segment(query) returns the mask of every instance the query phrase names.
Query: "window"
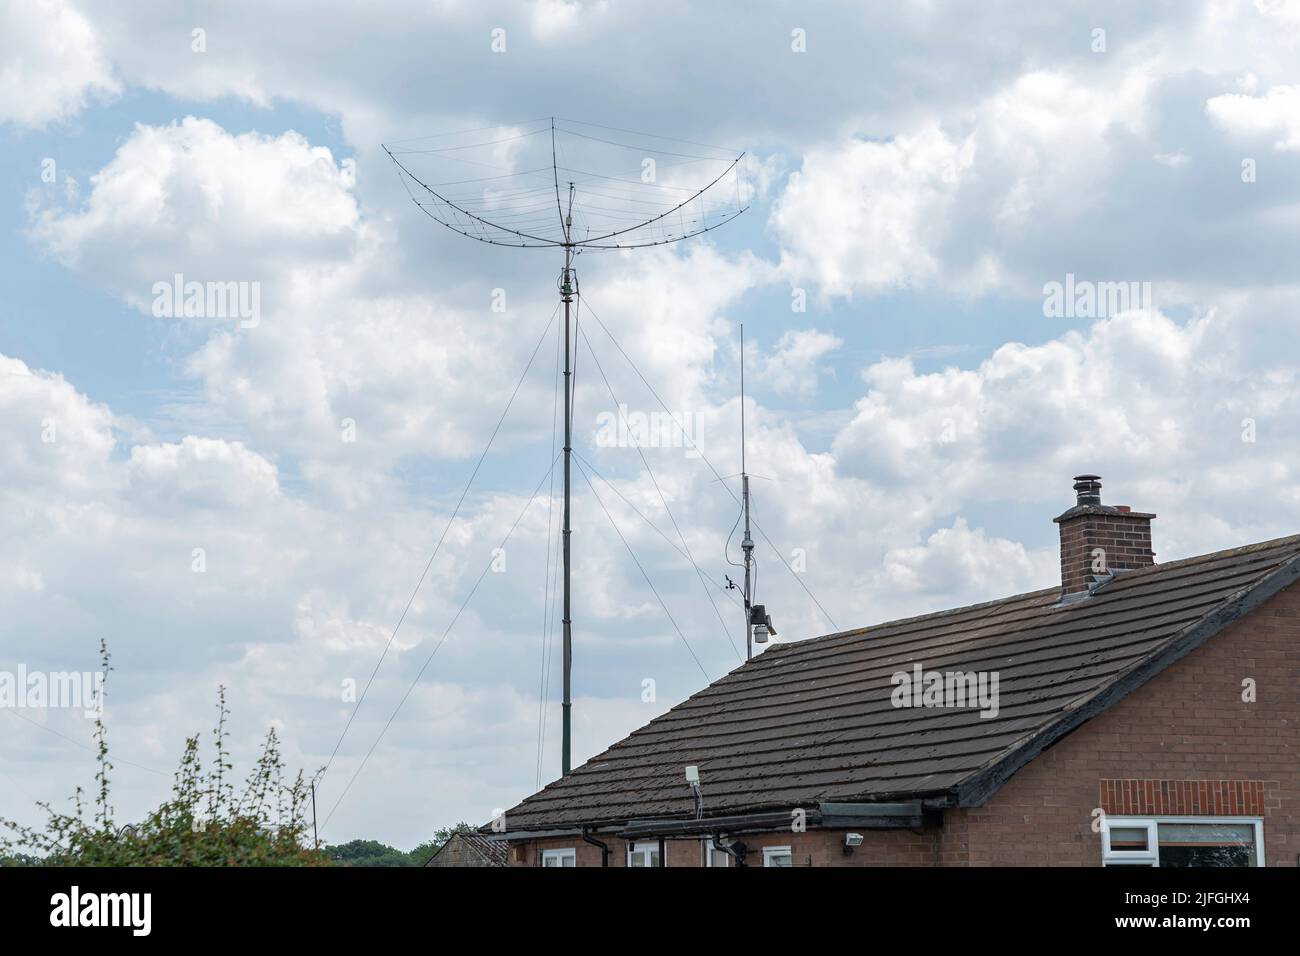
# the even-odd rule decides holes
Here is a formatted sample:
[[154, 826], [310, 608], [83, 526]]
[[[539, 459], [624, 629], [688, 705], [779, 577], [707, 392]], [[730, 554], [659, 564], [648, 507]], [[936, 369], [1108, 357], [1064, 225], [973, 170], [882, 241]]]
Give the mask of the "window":
[[1261, 865], [1262, 839], [1257, 833], [1263, 825], [1253, 822], [1226, 822], [1162, 822], [1158, 824], [1160, 866], [1172, 867], [1253, 867]]
[[702, 847], [704, 866], [710, 868], [720, 867], [724, 868], [730, 866], [730, 856], [724, 851], [720, 850], [713, 846], [711, 840], [703, 840]]
[[1103, 861], [1105, 866], [1134, 866], [1153, 867], [1158, 865], [1156, 826], [1155, 820], [1131, 820], [1120, 818], [1106, 818], [1103, 823], [1102, 833], [1103, 845]]
[[542, 856], [542, 867], [576, 867], [576, 850], [572, 848], [544, 850]]
[[780, 846], [763, 848], [763, 867], [793, 867], [792, 849], [788, 846]]
[[1256, 818], [1165, 817], [1151, 818], [1109, 817], [1104, 820], [1102, 828], [1103, 862], [1104, 866], [1190, 867], [1255, 867], [1263, 865], [1263, 822]]
[[659, 851], [659, 843], [655, 842], [630, 843], [628, 847], [628, 867], [656, 867], [660, 866]]

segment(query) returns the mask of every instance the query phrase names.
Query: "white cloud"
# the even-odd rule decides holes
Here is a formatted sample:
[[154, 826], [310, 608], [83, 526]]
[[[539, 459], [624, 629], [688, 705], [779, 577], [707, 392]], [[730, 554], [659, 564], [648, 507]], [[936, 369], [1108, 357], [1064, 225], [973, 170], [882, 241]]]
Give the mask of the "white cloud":
[[85, 16], [64, 0], [19, 0], [0, 5], [0, 121], [27, 127], [41, 127], [79, 113], [91, 97], [105, 98], [120, 93], [120, 87], [101, 47], [100, 38]]
[[[6, 608], [7, 654], [34, 669], [90, 669], [99, 637], [106, 637], [117, 664], [108, 710], [118, 758], [170, 770], [185, 735], [201, 729], [219, 682], [228, 685], [238, 722], [235, 753], [245, 759], [267, 719], [290, 725], [289, 758], [308, 769], [322, 763], [350, 708], [341, 695], [344, 680], [365, 681], [429, 555], [431, 529], [445, 519], [388, 502], [384, 512], [353, 512], [284, 495], [274, 465], [240, 443], [189, 435], [176, 442], [141, 442], [119, 449], [114, 416], [56, 377], [0, 355], [0, 451], [7, 480], [0, 492], [0, 534], [15, 544], [0, 560], [0, 601]], [[492, 575], [441, 653], [450, 681], [433, 672], [407, 705], [405, 720], [433, 726], [449, 757], [470, 740], [481, 758], [494, 748], [525, 751], [534, 731], [519, 732], [519, 722], [535, 715], [533, 655], [537, 634], [479, 616], [487, 609], [529, 603], [538, 577], [527, 572], [544, 549], [544, 511], [537, 504], [509, 545], [515, 575]], [[415, 675], [405, 653], [422, 662], [525, 503], [520, 495], [500, 494], [468, 502], [417, 601], [330, 780], [333, 797]], [[57, 788], [85, 782], [90, 758], [64, 742], [42, 758], [42, 785]], [[119, 809], [128, 816], [159, 798], [152, 778], [119, 764]], [[476, 820], [491, 814], [495, 773], [469, 776], [460, 791], [462, 812]], [[377, 755], [375, 768], [410, 771], [410, 748], [426, 749], [430, 738], [417, 745], [398, 732]], [[336, 824], [344, 833], [372, 822], [364, 800], [347, 805]], [[51, 726], [79, 740], [86, 729], [66, 714], [45, 715]], [[605, 724], [583, 731], [580, 755], [604, 745]], [[412, 803], [401, 814], [405, 827], [418, 831], [423, 810]], [[591, 631], [599, 602], [580, 598], [577, 605]], [[50, 415], [60, 424], [53, 442], [42, 442], [42, 420]], [[628, 709], [597, 696], [588, 711]], [[34, 807], [10, 806], [6, 814], [31, 820]], [[460, 661], [497, 661], [467, 674]], [[39, 729], [8, 730], [26, 740]], [[626, 714], [618, 718], [629, 731], [637, 721]]]
[[1021, 543], [989, 537], [982, 528], [971, 529], [965, 518], [958, 517], [951, 527], [937, 529], [922, 545], [890, 547], [885, 554], [882, 570], [883, 583], [889, 587], [915, 594], [926, 594], [945, 599], [954, 593], [995, 594], [1013, 594], [1031, 590], [1051, 581], [1053, 573], [1059, 566], [1059, 556], [1053, 548], [1030, 554]]
[[782, 394], [792, 394], [807, 398], [816, 392], [820, 376], [829, 370], [818, 365], [822, 359], [843, 344], [843, 340], [834, 335], [813, 329], [785, 331], [777, 342], [771, 355], [767, 357], [764, 368], [764, 384]]
[[884, 142], [856, 140], [842, 147], [811, 150], [772, 209], [771, 224], [782, 240], [782, 266], [795, 282], [813, 279], [829, 295], [849, 296], [856, 289], [878, 291], [931, 280], [939, 267], [936, 252], [960, 178], [975, 158], [973, 141], [955, 142], [935, 127]]
[[278, 497], [279, 488], [275, 466], [247, 449], [242, 443], [187, 436], [178, 443], [136, 446], [131, 450], [128, 472], [134, 490], [156, 505], [165, 502], [181, 508], [251, 508]]
[[[239, 423], [265, 452], [295, 455], [304, 475], [355, 504], [370, 501], [390, 482], [383, 474], [405, 455], [463, 458], [476, 453], [556, 304], [542, 281], [533, 295], [511, 289], [506, 314], [488, 312], [490, 286], [463, 292], [451, 280], [388, 293], [396, 253], [385, 239], [387, 226], [364, 215], [354, 194], [355, 169], [291, 132], [278, 137], [228, 133], [210, 121], [191, 118], [165, 127], [139, 126], [104, 169], [92, 177], [90, 194], [79, 209], [47, 208], [38, 214], [31, 230], [37, 241], [67, 264], [99, 280], [142, 310], [151, 308], [153, 287], [179, 273], [187, 280], [259, 282], [262, 321], [248, 329], [233, 317], [198, 322], [208, 337], [182, 364], [204, 389], [208, 414]], [[678, 410], [695, 409], [712, 374], [713, 331], [708, 320], [772, 275], [772, 268], [752, 256], [725, 257], [703, 242], [684, 252], [656, 250], [598, 261], [582, 271], [594, 293], [583, 301], [611, 328]], [[549, 340], [516, 406], [523, 415], [509, 426], [527, 436], [549, 428], [552, 352]], [[622, 394], [631, 395], [634, 380], [594, 322], [588, 332]]]
[[809, 149], [771, 213], [770, 226], [781, 241], [782, 265], [794, 281], [814, 280], [825, 295], [850, 298], [856, 292], [881, 293], [900, 288], [936, 287], [966, 296], [996, 290], [1024, 291], [1016, 276], [1023, 268], [1016, 246], [1026, 232], [1042, 228], [1048, 216], [1064, 222], [1092, 217], [1105, 196], [1116, 166], [1111, 137], [1139, 135], [1147, 121], [1150, 78], [1142, 69], [1121, 73], [1117, 81], [1085, 82], [1070, 71], [1028, 72], [987, 97], [972, 114], [954, 117], [946, 124], [928, 123], [885, 141], [854, 139]]
[[231, 135], [210, 120], [191, 117], [166, 126], [138, 125], [104, 168], [90, 178], [90, 194], [79, 208], [46, 207], [35, 212], [31, 230], [37, 241], [68, 265], [91, 274], [144, 312], [151, 308], [155, 282], [170, 282], [178, 272], [189, 281], [257, 281], [270, 288], [263, 304], [269, 310], [301, 286], [328, 284], [334, 271], [349, 264], [368, 240], [354, 193], [356, 168], [350, 160], [336, 161], [328, 149], [312, 146], [294, 131], [275, 137], [250, 133]]
[[573, 42], [575, 30], [579, 30], [589, 25], [593, 17], [605, 14], [609, 11], [609, 3], [605, 0], [585, 3], [581, 0], [536, 0], [531, 4], [533, 33], [544, 42], [563, 38]]
[[1260, 97], [1243, 93], [1223, 94], [1209, 99], [1206, 104], [1207, 115], [1219, 126], [1234, 136], [1244, 139], [1267, 137], [1274, 138], [1273, 148], [1279, 151], [1300, 151], [1300, 85], [1281, 85], [1272, 87]]
[[91, 492], [96, 481], [98, 466], [115, 450], [114, 417], [105, 407], [87, 402], [62, 376], [30, 368], [20, 360], [0, 355], [0, 468], [6, 476], [6, 485], [13, 491], [75, 497]]
[[[857, 402], [855, 419], [837, 435], [833, 449], [843, 472], [923, 495], [937, 514], [954, 514], [965, 506], [1017, 502], [1027, 507], [1060, 499], [1060, 483], [1073, 474], [1089, 470], [1117, 480], [1130, 504], [1166, 513], [1160, 528], [1161, 541], [1182, 555], [1280, 534], [1300, 523], [1300, 513], [1289, 496], [1270, 509], [1243, 508], [1243, 502], [1276, 496], [1268, 489], [1295, 484], [1300, 475], [1272, 454], [1295, 430], [1296, 377], [1283, 354], [1267, 361], [1249, 350], [1273, 306], [1224, 305], [1183, 325], [1156, 313], [1134, 312], [1096, 323], [1087, 333], [1072, 332], [1039, 346], [1005, 344], [975, 369], [917, 373], [908, 360], [879, 361], [864, 372], [870, 391]], [[1268, 447], [1243, 441], [1243, 421], [1251, 417], [1268, 437]], [[1205, 520], [1205, 514], [1231, 515], [1237, 530]]]

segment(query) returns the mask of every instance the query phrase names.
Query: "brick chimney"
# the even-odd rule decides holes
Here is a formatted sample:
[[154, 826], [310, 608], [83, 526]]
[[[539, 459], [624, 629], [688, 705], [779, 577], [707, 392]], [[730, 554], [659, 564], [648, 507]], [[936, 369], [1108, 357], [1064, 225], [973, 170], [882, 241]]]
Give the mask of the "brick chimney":
[[1134, 512], [1127, 506], [1106, 506], [1101, 503], [1101, 479], [1095, 475], [1075, 476], [1076, 505], [1054, 519], [1060, 529], [1060, 550], [1062, 597], [1086, 594], [1091, 586], [1107, 579], [1110, 571], [1127, 570], [1150, 566], [1155, 563], [1151, 537], [1151, 521], [1156, 514]]

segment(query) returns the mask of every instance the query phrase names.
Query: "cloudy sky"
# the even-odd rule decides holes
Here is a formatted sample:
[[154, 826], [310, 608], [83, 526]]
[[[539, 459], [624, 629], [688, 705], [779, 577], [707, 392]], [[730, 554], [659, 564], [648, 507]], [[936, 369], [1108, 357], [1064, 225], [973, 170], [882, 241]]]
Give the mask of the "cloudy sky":
[[[1054, 516], [1071, 504], [1071, 475], [1101, 473], [1106, 500], [1153, 512], [1161, 561], [1299, 531], [1300, 2], [739, 4], [389, 0], [354, 7], [271, 0], [210, 3], [11, 0], [0, 5], [0, 534], [0, 670], [93, 671], [101, 638], [114, 654], [108, 708], [118, 809], [125, 820], [163, 799], [185, 735], [211, 728], [217, 685], [229, 687], [234, 752], [242, 767], [269, 724], [280, 728], [289, 765], [313, 770], [327, 761], [400, 618], [401, 625], [320, 789], [325, 839], [376, 838], [407, 848], [460, 818], [480, 823], [559, 774], [559, 672], [547, 605], [558, 510], [548, 507], [555, 388], [555, 252], [487, 247], [445, 231], [413, 206], [380, 143], [552, 116], [745, 149], [750, 210], [726, 228], [678, 246], [581, 258], [583, 298], [596, 317], [580, 356], [575, 445], [592, 478], [575, 477], [575, 763], [738, 665], [735, 594], [721, 591], [739, 465], [739, 323], [745, 323], [749, 456], [760, 535], [758, 589], [786, 640], [1051, 586], [1057, 578]], [[0, 815], [30, 823], [94, 774], [89, 722], [75, 709], [10, 710], [0, 718]], [[156, 315], [153, 288], [175, 276], [258, 288], [259, 317]], [[600, 441], [613, 395], [634, 414], [668, 410], [690, 421], [703, 455]], [[1045, 314], [1045, 286], [1139, 283], [1130, 306]], [[456, 505], [508, 401], [511, 406], [459, 511]]]

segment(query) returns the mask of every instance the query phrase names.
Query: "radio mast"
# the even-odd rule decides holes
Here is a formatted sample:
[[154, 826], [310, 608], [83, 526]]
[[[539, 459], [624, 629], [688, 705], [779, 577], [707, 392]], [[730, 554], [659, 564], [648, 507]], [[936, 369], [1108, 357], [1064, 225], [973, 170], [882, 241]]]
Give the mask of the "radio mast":
[[744, 339], [743, 323], [740, 327], [740, 395], [741, 425], [742, 503], [744, 526], [744, 534], [741, 545], [743, 554], [744, 572], [743, 601], [746, 626], [746, 660], [752, 659], [753, 645], [751, 575], [754, 544], [752, 538], [750, 521], [749, 476], [746, 470], [745, 402], [744, 383]]
[[[562, 249], [564, 262], [558, 285], [564, 320], [564, 414], [562, 546], [563, 618], [562, 776], [571, 771], [572, 651], [571, 556], [571, 470], [574, 393], [573, 369], [577, 346], [573, 323], [582, 300], [574, 260], [583, 252], [627, 250], [667, 244], [697, 236], [724, 225], [746, 211], [739, 172], [744, 155], [697, 143], [552, 117], [521, 124], [494, 126], [383, 145], [415, 204], [435, 221], [468, 238], [497, 246]], [[702, 166], [707, 172], [691, 177], [697, 185], [679, 178], [683, 167]], [[561, 170], [567, 175], [567, 204], [561, 203]], [[640, 153], [639, 163], [630, 169], [626, 152]], [[749, 557], [746, 553], [746, 610], [748, 622]], [[660, 167], [672, 171], [663, 184], [659, 180]], [[583, 235], [575, 234], [575, 213]], [[555, 211], [548, 210], [553, 189]]]
[[743, 598], [746, 640], [746, 660], [752, 659], [754, 643], [767, 643], [769, 636], [777, 634], [764, 605], [753, 604], [755, 577], [752, 573], [754, 565], [753, 559], [754, 543], [751, 535], [749, 474], [746, 469], [746, 439], [744, 373], [744, 325], [740, 325], [740, 384], [741, 428], [741, 460], [742, 504], [744, 531], [741, 545], [743, 554], [744, 577], [743, 582]]

